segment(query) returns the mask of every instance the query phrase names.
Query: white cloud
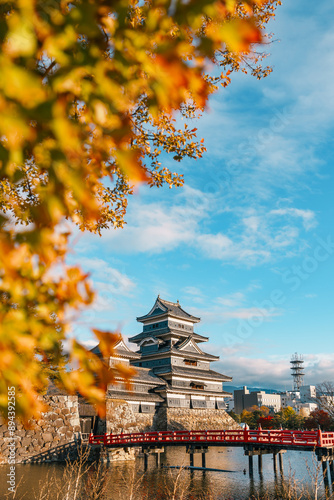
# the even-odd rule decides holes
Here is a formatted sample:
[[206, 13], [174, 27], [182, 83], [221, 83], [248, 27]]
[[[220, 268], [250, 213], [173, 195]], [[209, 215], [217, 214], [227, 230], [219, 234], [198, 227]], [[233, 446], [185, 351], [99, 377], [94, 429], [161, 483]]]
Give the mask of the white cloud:
[[[256, 386], [280, 388], [284, 389], [288, 385], [289, 390], [291, 387], [291, 379], [289, 362], [286, 360], [275, 361], [261, 358], [252, 358], [241, 356], [230, 356], [225, 359], [223, 358], [218, 362], [215, 368], [225, 374], [233, 377], [232, 385], [239, 385]], [[228, 385], [225, 385], [226, 390], [228, 390]]]
[[262, 308], [252, 307], [247, 308], [243, 308], [237, 309], [230, 311], [225, 311], [221, 313], [223, 318], [230, 319], [244, 319], [242, 320], [261, 318], [268, 318], [278, 314], [275, 312], [269, 312], [268, 309]]
[[230, 257], [234, 250], [234, 245], [231, 239], [225, 235], [221, 233], [214, 234], [201, 234], [197, 235], [196, 242], [197, 247], [201, 249], [208, 257], [221, 260]]
[[[268, 358], [239, 356], [237, 352], [231, 352], [227, 349], [223, 349], [223, 354], [219, 362], [214, 365], [215, 369], [233, 377], [233, 385], [259, 386], [264, 387], [291, 390], [293, 382], [290, 367], [290, 355], [282, 356], [269, 356]], [[316, 385], [326, 380], [334, 382], [333, 353], [320, 353], [313, 355], [304, 355], [305, 370], [304, 385]], [[228, 384], [224, 387], [228, 390]]]
[[182, 289], [183, 292], [189, 295], [201, 296], [202, 294], [201, 290], [197, 287], [189, 286]]
[[[231, 320], [240, 320], [241, 327], [245, 321], [245, 327], [248, 327], [248, 320], [255, 322], [260, 319], [261, 325], [263, 321], [267, 321], [281, 313], [280, 309], [273, 308], [269, 310], [261, 307], [235, 307], [231, 306], [231, 310], [226, 308], [230, 306], [214, 305], [213, 306], [204, 308], [194, 308], [192, 313], [200, 317], [205, 324], [221, 324]], [[236, 337], [238, 342], [241, 338]]]
[[244, 301], [245, 297], [243, 293], [239, 292], [235, 292], [222, 297], [218, 297], [216, 300], [217, 303], [225, 307], [233, 307], [238, 306]]
[[195, 303], [199, 304], [203, 303], [204, 299], [204, 296], [200, 288], [192, 286], [189, 286], [184, 288], [183, 287], [182, 291], [186, 296], [190, 297], [192, 302]]
[[[297, 253], [306, 246], [301, 233], [315, 226], [315, 215], [313, 211], [294, 207], [280, 207], [281, 201], [277, 201], [278, 208], [268, 209], [264, 206], [237, 206], [233, 208], [222, 203], [219, 194], [206, 195], [203, 191], [188, 187], [182, 189], [169, 199], [147, 203], [135, 197], [130, 205], [128, 216], [128, 223], [123, 229], [116, 231], [106, 231], [103, 236], [110, 251], [117, 254], [137, 254], [141, 253], [158, 254], [174, 250], [181, 247], [195, 249], [206, 258], [252, 266], [288, 255]], [[92, 262], [87, 262], [87, 266], [94, 271], [103, 270], [103, 274], [110, 275], [110, 287], [114, 286], [123, 293], [131, 289], [131, 283], [112, 269], [104, 268], [104, 262], [96, 259]], [[219, 230], [220, 224], [213, 221], [215, 216], [224, 214], [224, 230]]]
[[103, 236], [108, 242], [111, 249], [128, 253], [159, 253], [175, 249], [182, 244], [188, 244], [192, 242], [197, 231], [199, 222], [205, 218], [209, 209], [210, 199], [203, 198], [203, 194], [199, 191], [186, 186], [176, 195], [175, 204], [171, 206], [163, 202], [141, 203], [135, 199], [132, 200], [132, 204], [128, 216], [128, 224], [121, 231], [106, 231]]
[[269, 211], [269, 215], [271, 216], [275, 215], [280, 216], [286, 216], [297, 217], [301, 218], [305, 229], [308, 230], [314, 228], [317, 224], [314, 211], [308, 210], [304, 210], [290, 207], [288, 208], [281, 208]]
[[106, 294], [106, 293], [115, 294], [128, 297], [136, 286], [134, 281], [124, 273], [121, 272], [117, 269], [110, 266], [109, 263], [102, 259], [98, 258], [80, 257], [78, 261], [83, 267], [85, 271], [91, 273], [92, 280], [96, 289]]

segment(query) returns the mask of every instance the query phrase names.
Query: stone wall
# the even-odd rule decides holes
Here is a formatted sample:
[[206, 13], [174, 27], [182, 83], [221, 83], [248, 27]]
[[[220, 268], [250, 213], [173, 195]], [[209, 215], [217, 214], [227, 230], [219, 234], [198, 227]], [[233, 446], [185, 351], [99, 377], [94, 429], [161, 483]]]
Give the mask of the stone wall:
[[156, 430], [196, 430], [241, 429], [238, 423], [223, 410], [213, 409], [198, 409], [176, 408], [169, 408], [161, 407], [158, 412], [155, 421]]
[[[42, 414], [40, 420], [31, 420], [29, 428], [25, 428], [22, 423], [16, 421], [15, 440], [15, 455], [16, 463], [21, 463], [32, 460], [41, 461], [55, 461], [71, 450], [71, 443], [76, 448], [76, 439], [80, 433], [80, 426], [78, 408], [78, 400], [77, 396], [54, 395], [52, 396], [42, 396], [43, 400], [48, 406], [48, 410]], [[9, 444], [14, 440], [9, 435], [8, 429], [3, 419], [0, 419], [0, 463], [7, 463], [9, 452]]]
[[117, 434], [122, 433], [141, 432], [154, 430], [155, 424], [154, 426], [155, 415], [153, 414], [140, 413], [134, 412], [130, 404], [123, 400], [107, 399], [106, 408], [106, 432]]
[[208, 409], [169, 408], [165, 407], [159, 408], [156, 414], [146, 414], [134, 412], [131, 406], [123, 400], [107, 400], [106, 423], [107, 433], [112, 433], [117, 434], [122, 433], [140, 432], [161, 430], [206, 430], [229, 429], [240, 429], [240, 426], [224, 410]]

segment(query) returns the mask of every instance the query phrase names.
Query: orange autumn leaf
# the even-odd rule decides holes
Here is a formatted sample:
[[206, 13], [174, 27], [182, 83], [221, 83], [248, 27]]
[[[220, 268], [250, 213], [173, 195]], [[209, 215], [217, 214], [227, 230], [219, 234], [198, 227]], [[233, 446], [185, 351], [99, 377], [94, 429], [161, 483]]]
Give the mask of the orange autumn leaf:
[[118, 341], [122, 338], [121, 334], [103, 331], [93, 328], [92, 330], [99, 342], [99, 347], [101, 352], [104, 357], [108, 358], [114, 354], [114, 348]]

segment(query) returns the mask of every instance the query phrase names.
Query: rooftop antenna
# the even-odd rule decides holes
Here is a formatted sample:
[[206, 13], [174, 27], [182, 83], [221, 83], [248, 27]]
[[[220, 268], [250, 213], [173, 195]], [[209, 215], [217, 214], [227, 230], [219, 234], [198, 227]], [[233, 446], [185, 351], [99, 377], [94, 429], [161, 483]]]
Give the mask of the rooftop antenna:
[[294, 391], [299, 391], [301, 386], [303, 386], [304, 374], [304, 361], [302, 355], [298, 355], [297, 353], [293, 354], [290, 361], [292, 373], [294, 387]]

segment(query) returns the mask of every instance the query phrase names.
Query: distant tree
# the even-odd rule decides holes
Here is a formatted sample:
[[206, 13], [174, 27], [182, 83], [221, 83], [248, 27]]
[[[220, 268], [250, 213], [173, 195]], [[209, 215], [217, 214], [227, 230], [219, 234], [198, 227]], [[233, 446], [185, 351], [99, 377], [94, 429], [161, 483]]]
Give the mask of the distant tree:
[[316, 396], [315, 400], [319, 408], [320, 409], [326, 412], [330, 415], [333, 420], [334, 418], [334, 384], [329, 381], [324, 381], [316, 386]]
[[269, 408], [265, 406], [261, 406], [260, 409], [260, 410], [264, 416], [268, 416], [270, 414], [270, 410]]
[[305, 419], [305, 427], [308, 429], [314, 429], [319, 427], [324, 431], [329, 431], [334, 429], [334, 422], [332, 417], [325, 411], [320, 409], [317, 409], [312, 412], [311, 413], [309, 417]]
[[240, 423], [241, 422], [240, 415], [236, 414], [233, 410], [226, 412], [238, 423]]
[[294, 409], [290, 407], [287, 407], [276, 413], [273, 418], [273, 422], [274, 428], [281, 428], [293, 430], [301, 429], [304, 425], [304, 416], [298, 415]]
[[250, 428], [253, 428], [253, 416], [252, 412], [244, 409], [240, 415], [240, 422], [243, 423], [247, 424]]
[[274, 417], [269, 415], [265, 416], [263, 416], [259, 418], [258, 423], [259, 427], [260, 425], [262, 429], [273, 429], [274, 427]]
[[256, 429], [259, 425], [260, 420], [267, 417], [269, 413], [269, 409], [267, 407], [263, 406], [259, 407], [255, 405], [254, 405], [248, 409], [243, 410], [240, 416], [240, 421], [247, 424], [251, 429]]
[[309, 415], [309, 411], [305, 408], [301, 408], [299, 412], [299, 415], [303, 417], [303, 418], [307, 418]]

